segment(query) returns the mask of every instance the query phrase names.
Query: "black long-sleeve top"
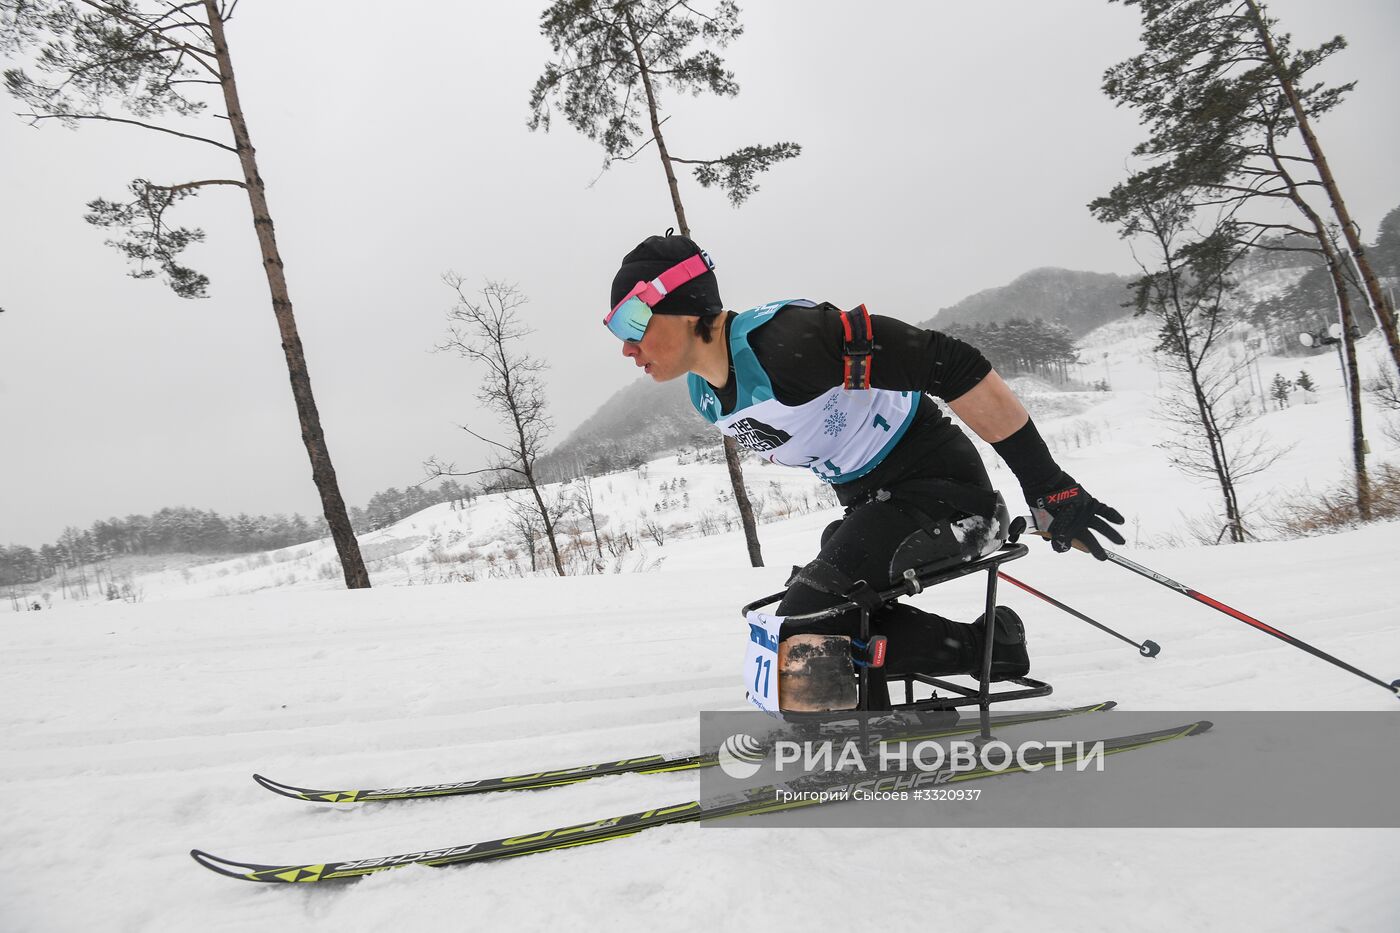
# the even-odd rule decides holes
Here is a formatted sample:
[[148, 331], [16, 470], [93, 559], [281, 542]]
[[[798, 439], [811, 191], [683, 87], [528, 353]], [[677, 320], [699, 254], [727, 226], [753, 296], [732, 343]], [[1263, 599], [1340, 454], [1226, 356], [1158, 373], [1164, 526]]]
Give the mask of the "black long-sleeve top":
[[[874, 342], [870, 372], [872, 388], [922, 393], [913, 424], [879, 466], [858, 480], [836, 487], [842, 503], [858, 500], [870, 492], [915, 477], [933, 477], [989, 487], [985, 467], [964, 434], [929, 396], [952, 401], [978, 384], [993, 368], [977, 348], [940, 332], [922, 329], [892, 317], [872, 315]], [[771, 320], [753, 331], [748, 342], [770, 378], [776, 399], [786, 405], [800, 405], [843, 383], [843, 333], [839, 309], [827, 302], [809, 308], [791, 304], [777, 311]], [[725, 411], [733, 409], [736, 389], [733, 379], [716, 392]]]

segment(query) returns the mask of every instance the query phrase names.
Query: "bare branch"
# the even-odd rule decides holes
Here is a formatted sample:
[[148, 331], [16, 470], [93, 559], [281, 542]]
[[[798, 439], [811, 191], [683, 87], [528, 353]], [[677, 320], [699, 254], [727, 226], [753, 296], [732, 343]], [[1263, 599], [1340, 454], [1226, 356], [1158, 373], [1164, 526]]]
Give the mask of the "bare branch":
[[181, 132], [141, 121], [100, 114], [76, 114], [70, 113], [38, 114], [30, 113], [20, 115], [29, 118], [31, 126], [48, 119], [71, 120], [94, 120], [135, 126], [194, 141], [202, 142], [236, 154], [238, 150], [234, 147], [205, 137]]
[[491, 439], [477, 433], [464, 425], [459, 424], [457, 427], [465, 432], [489, 445], [499, 448], [504, 451], [511, 452], [512, 448], [505, 444]]
[[488, 467], [475, 470], [463, 471], [457, 470], [455, 462], [442, 463], [437, 457], [433, 457], [423, 463], [423, 468], [428, 474], [425, 479], [412, 485], [416, 487], [421, 486], [434, 480], [446, 476], [470, 476], [498, 472], [496, 467]]
[[237, 187], [246, 189], [246, 183], [240, 180], [226, 179], [208, 179], [167, 186], [161, 185], [150, 185], [151, 189], [172, 192], [188, 190], [204, 187], [224, 185]]

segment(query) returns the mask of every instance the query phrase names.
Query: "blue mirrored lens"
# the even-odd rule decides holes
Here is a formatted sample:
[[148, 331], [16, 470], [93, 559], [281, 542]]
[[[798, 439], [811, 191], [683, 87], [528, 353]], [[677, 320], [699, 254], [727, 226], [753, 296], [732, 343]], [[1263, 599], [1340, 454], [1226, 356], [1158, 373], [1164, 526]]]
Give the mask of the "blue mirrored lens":
[[616, 308], [605, 320], [605, 324], [613, 335], [624, 341], [641, 341], [653, 312], [639, 297], [634, 296]]

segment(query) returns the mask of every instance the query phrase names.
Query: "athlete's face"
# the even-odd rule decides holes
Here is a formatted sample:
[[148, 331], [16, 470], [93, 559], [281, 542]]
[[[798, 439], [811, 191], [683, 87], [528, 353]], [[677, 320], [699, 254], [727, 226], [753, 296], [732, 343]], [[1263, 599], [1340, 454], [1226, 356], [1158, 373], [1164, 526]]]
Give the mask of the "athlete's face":
[[624, 356], [630, 358], [656, 382], [666, 382], [689, 372], [692, 367], [693, 345], [700, 339], [693, 334], [697, 318], [690, 316], [666, 315], [652, 315], [642, 339], [638, 342], [624, 341], [622, 351]]

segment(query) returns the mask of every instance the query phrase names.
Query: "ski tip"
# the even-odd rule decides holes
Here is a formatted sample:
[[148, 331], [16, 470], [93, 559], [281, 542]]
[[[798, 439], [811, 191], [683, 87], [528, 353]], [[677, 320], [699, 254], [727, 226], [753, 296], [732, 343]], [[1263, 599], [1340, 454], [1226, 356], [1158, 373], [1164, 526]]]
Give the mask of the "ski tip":
[[198, 864], [214, 872], [228, 877], [241, 878], [247, 878], [248, 870], [258, 867], [245, 865], [227, 860], [197, 849], [192, 849], [189, 854]]
[[248, 881], [270, 883], [285, 883], [319, 881], [325, 865], [268, 865], [239, 862], [222, 858], [197, 849], [192, 849], [189, 854], [200, 865], [222, 876]]
[[299, 800], [306, 800], [315, 795], [322, 792], [282, 784], [264, 776], [256, 773], [252, 776], [254, 781], [264, 788], [280, 795]]
[[251, 778], [258, 784], [266, 789], [281, 793], [281, 788], [286, 787], [258, 773], [254, 773]]
[[1214, 722], [1207, 720], [1202, 720], [1192, 724], [1193, 728], [1189, 734], [1196, 735], [1209, 731], [1214, 727]]

